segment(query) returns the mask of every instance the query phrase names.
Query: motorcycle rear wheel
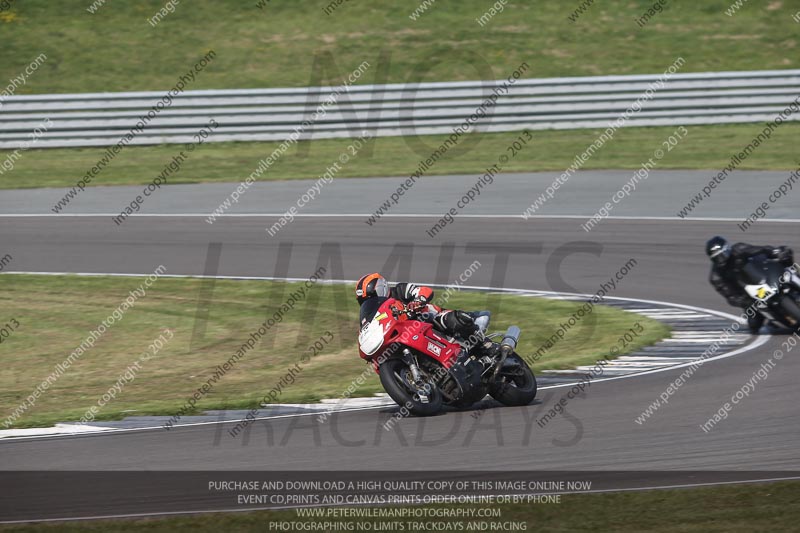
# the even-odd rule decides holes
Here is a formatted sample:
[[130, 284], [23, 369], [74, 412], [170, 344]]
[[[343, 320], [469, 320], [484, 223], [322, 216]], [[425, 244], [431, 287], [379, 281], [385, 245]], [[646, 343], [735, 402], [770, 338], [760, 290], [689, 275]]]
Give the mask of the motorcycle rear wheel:
[[534, 399], [537, 393], [537, 383], [534, 375], [525, 360], [515, 353], [511, 353], [507, 358], [495, 381], [491, 386], [489, 393], [494, 399], [507, 406], [522, 406], [530, 404]]
[[389, 359], [379, 366], [379, 375], [381, 384], [389, 395], [400, 407], [404, 407], [411, 413], [418, 416], [429, 416], [437, 413], [442, 409], [443, 397], [437, 386], [432, 383], [428, 384], [428, 403], [422, 402], [413, 383], [409, 367], [401, 359]]

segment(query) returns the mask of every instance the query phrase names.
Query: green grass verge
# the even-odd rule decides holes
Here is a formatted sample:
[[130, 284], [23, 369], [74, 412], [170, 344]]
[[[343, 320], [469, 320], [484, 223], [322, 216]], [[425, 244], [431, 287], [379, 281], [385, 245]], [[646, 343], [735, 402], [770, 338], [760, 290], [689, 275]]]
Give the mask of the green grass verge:
[[[0, 16], [4, 44], [0, 49], [0, 80], [16, 79], [33, 58], [44, 52], [48, 60], [16, 89], [17, 94], [167, 89], [210, 48], [218, 54], [189, 89], [274, 87], [338, 84], [364, 60], [371, 65], [358, 83], [382, 83], [502, 78], [527, 61], [526, 77], [660, 73], [679, 56], [687, 60], [682, 72], [713, 70], [788, 69], [800, 66], [792, 7], [776, 1], [763, 9], [747, 3], [732, 17], [724, 15], [731, 0], [716, 0], [680, 5], [671, 3], [642, 29], [634, 21], [652, 5], [651, 0], [605, 0], [594, 4], [574, 22], [567, 19], [580, 2], [511, 3], [482, 28], [476, 21], [489, 7], [479, 0], [433, 4], [415, 21], [408, 17], [417, 5], [389, 1], [378, 4], [343, 3], [329, 16], [324, 11], [330, 0], [268, 1], [261, 10], [254, 1], [216, 0], [180, 4], [153, 29], [147, 22], [165, 3], [161, 0], [104, 3], [93, 15], [85, 9], [92, 3], [82, 0], [55, 2], [29, 0], [13, 2]], [[72, 185], [96, 163], [102, 149], [28, 151], [13, 169], [0, 175], [0, 189]], [[242, 181], [278, 143], [228, 143], [201, 147], [171, 182]], [[719, 168], [752, 137], [757, 125], [693, 127], [691, 136], [661, 161], [660, 168]], [[506, 166], [507, 171], [563, 170], [598, 134], [597, 130], [537, 132], [537, 143]], [[409, 174], [431, 150], [409, 147], [408, 139], [377, 139], [374, 155], [358, 154], [339, 175], [343, 177]], [[632, 168], [638, 166], [672, 132], [672, 128], [635, 128], [618, 131], [616, 139], [588, 161], [586, 168]], [[177, 151], [175, 146], [127, 148], [91, 185], [142, 184], [152, 179]], [[301, 154], [294, 147], [262, 179], [316, 178], [337, 158], [348, 142], [332, 140], [301, 144]], [[515, 134], [481, 135], [476, 150], [457, 151], [438, 163], [428, 174], [477, 173], [496, 161]], [[798, 126], [786, 126], [744, 164], [741, 168], [786, 169], [797, 165]], [[433, 147], [442, 137], [428, 137], [424, 142]], [[11, 152], [0, 152], [1, 161]]]
[[[191, 342], [203, 280], [162, 278], [89, 349], [16, 422], [16, 427], [47, 425], [55, 421], [77, 420], [103, 395], [167, 327], [175, 334], [157, 356], [140, 364], [135, 376], [99, 413], [98, 419], [114, 419], [130, 414], [173, 414], [249, 337], [300, 285], [274, 282], [218, 280], [210, 302], [205, 334]], [[14, 319], [21, 325], [0, 344], [0, 412], [1, 424], [66, 357], [143, 282], [141, 278], [5, 275], [0, 276], [0, 326]], [[259, 345], [242, 358], [197, 405], [198, 409], [249, 408], [258, 406], [262, 398], [308, 350], [328, 330], [334, 337], [311, 359], [279, 398], [279, 402], [306, 402], [338, 397], [366, 367], [356, 350], [357, 306], [350, 286], [319, 284], [266, 335], [275, 342], [272, 346]], [[619, 336], [639, 322], [645, 329], [628, 350], [651, 344], [668, 335], [668, 327], [656, 321], [600, 305], [542, 357], [534, 369], [565, 368], [596, 361], [615, 345]], [[494, 325], [498, 330], [509, 326], [512, 319], [524, 331], [519, 350], [522, 355], [533, 354], [578, 307], [577, 303], [506, 295], [461, 292], [452, 295], [447, 305], [465, 309], [488, 309], [494, 312]], [[383, 389], [373, 373], [355, 395], [370, 395]]]
[[[747, 3], [732, 17], [724, 15], [732, 0], [708, 0], [690, 3], [672, 2], [642, 29], [635, 22], [653, 4], [652, 0], [607, 0], [595, 3], [573, 23], [568, 18], [581, 2], [511, 2], [484, 27], [476, 22], [491, 6], [484, 1], [436, 2], [415, 21], [408, 18], [420, 2], [345, 2], [329, 16], [323, 10], [331, 0], [270, 0], [262, 10], [256, 7], [257, 1], [217, 0], [182, 2], [154, 28], [146, 22], [166, 3], [162, 0], [104, 3], [94, 15], [87, 12], [91, 0], [17, 0], [0, 17], [4, 45], [0, 49], [0, 81], [16, 77], [33, 58], [43, 51], [49, 59], [17, 93], [89, 92], [169, 89], [183, 72], [211, 48], [219, 55], [192, 85], [191, 89], [272, 87], [338, 83], [365, 60], [374, 65], [360, 83], [506, 78], [521, 62], [529, 63], [529, 77], [661, 73], [680, 55], [687, 61], [684, 71], [770, 69], [798, 68], [797, 27], [791, 16], [798, 7], [791, 2]], [[390, 60], [379, 68], [378, 56], [383, 49]], [[313, 74], [315, 61], [320, 65], [318, 76]]]
[[[0, 189], [73, 186], [103, 156], [102, 148], [35, 150], [22, 153], [13, 170], [0, 175]], [[687, 137], [659, 161], [657, 169], [721, 169], [764, 127], [757, 124], [720, 126], [691, 126]], [[207, 144], [191, 154], [178, 173], [169, 178], [170, 183], [241, 182], [257, 168], [260, 160], [272, 153], [279, 143], [221, 143]], [[373, 140], [372, 152], [364, 148], [337, 172], [337, 177], [407, 176], [447, 137], [443, 136], [427, 136], [413, 142], [404, 137], [382, 137]], [[522, 150], [504, 166], [504, 172], [563, 171], [599, 136], [602, 130], [533, 131], [533, 144]], [[584, 169], [639, 168], [677, 128], [671, 127], [621, 128], [614, 138], [585, 163]], [[173, 145], [126, 148], [89, 186], [126, 185], [143, 185], [150, 182], [182, 147]], [[510, 143], [519, 136], [519, 132], [472, 135], [436, 162], [426, 174], [482, 173], [502, 155], [510, 155], [506, 150]], [[317, 178], [337, 160], [351, 140], [318, 140], [295, 144], [258, 180]], [[800, 133], [800, 124], [786, 124], [777, 130], [768, 142], [759, 146], [739, 168], [746, 169], [794, 169], [800, 162], [796, 149]], [[0, 162], [9, 154], [0, 150]]]
[[[796, 531], [800, 515], [800, 503], [797, 497], [800, 486], [796, 481], [769, 484], [724, 486], [704, 488], [623, 493], [567, 495], [561, 497], [561, 503], [498, 505], [502, 516], [498, 519], [477, 519], [472, 521], [524, 522], [527, 526], [526, 531], [549, 532], [597, 531], [666, 533], [678, 531], [684, 533], [749, 533], [755, 531]], [[156, 532], [191, 531], [195, 533], [226, 531], [267, 531], [270, 522], [312, 523], [324, 520], [301, 517], [294, 511], [258, 511], [243, 513], [224, 513], [170, 518], [27, 525], [21, 526], [0, 526], [0, 530], [24, 533], [55, 531], [71, 532], [86, 531]], [[444, 531], [467, 531], [469, 521], [449, 518], [429, 518], [426, 523], [449, 524]], [[421, 519], [367, 519], [362, 522], [372, 523], [372, 531], [380, 523], [396, 521], [404, 524], [403, 528], [390, 531], [419, 531], [410, 524]], [[353, 519], [333, 518], [325, 520], [343, 524], [357, 524]]]

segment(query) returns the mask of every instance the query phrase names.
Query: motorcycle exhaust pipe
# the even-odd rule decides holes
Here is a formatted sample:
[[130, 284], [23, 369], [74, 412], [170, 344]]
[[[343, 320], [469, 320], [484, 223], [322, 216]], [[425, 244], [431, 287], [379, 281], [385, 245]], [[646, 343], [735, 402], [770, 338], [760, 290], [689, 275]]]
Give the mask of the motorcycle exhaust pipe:
[[500, 344], [500, 358], [495, 368], [494, 375], [496, 377], [509, 354], [511, 354], [515, 349], [518, 343], [521, 332], [517, 326], [510, 326], [507, 330]]
[[505, 352], [506, 356], [513, 351], [516, 347], [518, 343], [521, 332], [517, 326], [510, 326], [506, 332], [500, 345], [501, 352]]

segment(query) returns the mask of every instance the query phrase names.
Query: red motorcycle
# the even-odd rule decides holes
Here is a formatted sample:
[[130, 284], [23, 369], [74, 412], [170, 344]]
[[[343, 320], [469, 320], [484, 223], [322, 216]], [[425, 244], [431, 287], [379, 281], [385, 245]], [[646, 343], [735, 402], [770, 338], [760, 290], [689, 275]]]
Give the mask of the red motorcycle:
[[486, 335], [492, 347], [466, 349], [474, 342], [449, 336], [435, 329], [432, 324], [417, 319], [417, 314], [395, 298], [371, 298], [361, 306], [361, 329], [358, 340], [360, 356], [371, 363], [378, 374], [385, 390], [396, 403], [416, 415], [431, 415], [440, 411], [444, 405], [466, 407], [484, 398], [487, 393], [502, 404], [510, 406], [528, 405], [536, 397], [537, 385], [535, 377], [524, 359], [514, 351], [519, 340], [520, 330], [515, 326], [509, 327], [499, 343], [492, 340], [500, 337], [501, 333]]

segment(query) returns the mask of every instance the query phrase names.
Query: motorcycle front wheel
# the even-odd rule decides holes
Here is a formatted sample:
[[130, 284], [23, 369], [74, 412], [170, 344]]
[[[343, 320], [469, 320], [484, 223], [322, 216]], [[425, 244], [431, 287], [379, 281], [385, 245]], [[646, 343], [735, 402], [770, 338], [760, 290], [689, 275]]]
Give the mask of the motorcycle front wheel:
[[800, 328], [800, 308], [793, 298], [786, 294], [780, 303], [781, 307], [786, 314], [794, 321], [794, 328], [796, 329]]
[[[434, 383], [425, 383], [423, 391], [415, 383], [410, 369], [401, 359], [389, 359], [379, 366], [379, 375], [381, 384], [389, 395], [401, 408], [405, 407], [410, 413], [420, 416], [429, 416], [437, 413], [441, 410], [443, 402], [442, 394]], [[424, 392], [427, 397], [427, 403], [420, 397], [420, 392]]]

